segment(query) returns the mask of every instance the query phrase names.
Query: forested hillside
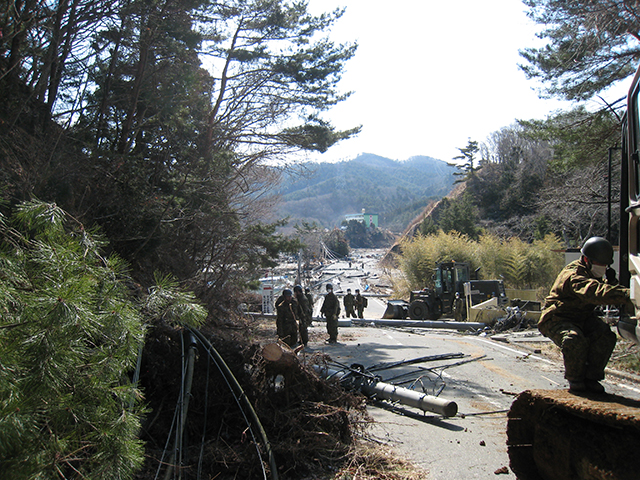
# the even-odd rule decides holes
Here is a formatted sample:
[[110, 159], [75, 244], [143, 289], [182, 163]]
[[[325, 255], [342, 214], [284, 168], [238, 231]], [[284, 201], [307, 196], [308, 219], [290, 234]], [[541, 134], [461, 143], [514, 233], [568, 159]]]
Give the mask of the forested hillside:
[[468, 146], [460, 149], [466, 162], [459, 167], [459, 182], [464, 183], [463, 193], [452, 199], [443, 199], [440, 205], [415, 231], [425, 234], [434, 233], [438, 230], [459, 232], [476, 239], [483, 233], [490, 233], [502, 238], [516, 237], [529, 242], [554, 233], [566, 247], [577, 247], [587, 238], [594, 235], [609, 236], [614, 243], [618, 242], [619, 226], [620, 165], [620, 118], [612, 111], [589, 112], [581, 107], [568, 112], [558, 113], [543, 121], [522, 121], [493, 133], [485, 142], [470, 142]]
[[371, 154], [362, 154], [352, 160], [335, 163], [308, 163], [300, 174], [289, 173], [284, 179], [280, 191], [281, 201], [280, 211], [282, 215], [291, 217], [291, 223], [301, 220], [317, 223], [322, 226], [329, 227], [340, 225], [345, 214], [360, 213], [364, 208], [368, 213], [379, 213], [379, 227], [400, 233], [424, 208], [429, 202], [445, 195], [450, 191], [455, 178], [453, 174], [456, 170], [445, 162], [426, 156], [416, 156], [404, 161], [397, 161]]

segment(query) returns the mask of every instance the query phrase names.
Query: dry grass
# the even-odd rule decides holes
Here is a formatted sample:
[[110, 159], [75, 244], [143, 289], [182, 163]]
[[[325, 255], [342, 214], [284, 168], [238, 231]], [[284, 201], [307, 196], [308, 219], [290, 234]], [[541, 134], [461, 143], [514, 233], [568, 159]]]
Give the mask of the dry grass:
[[635, 374], [640, 374], [640, 346], [637, 345], [625, 339], [618, 338], [618, 342], [610, 360], [609, 367], [615, 369], [628, 372]]
[[348, 460], [340, 471], [333, 476], [330, 480], [417, 480], [427, 478], [426, 472], [402, 458], [393, 450], [389, 447], [376, 445], [366, 441], [358, 441], [351, 449], [348, 456]]

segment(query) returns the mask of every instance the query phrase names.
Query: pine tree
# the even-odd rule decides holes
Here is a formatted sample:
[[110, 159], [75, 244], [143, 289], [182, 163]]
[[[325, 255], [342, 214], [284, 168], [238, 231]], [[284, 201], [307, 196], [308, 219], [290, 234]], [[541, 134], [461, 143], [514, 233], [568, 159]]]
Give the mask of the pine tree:
[[105, 245], [99, 237], [83, 229], [55, 205], [32, 202], [23, 205], [11, 219], [0, 217], [0, 312], [0, 478], [15, 479], [47, 478], [130, 479], [143, 458], [142, 444], [137, 438], [142, 410], [139, 393], [126, 375], [134, 369], [138, 350], [144, 335], [142, 318], [135, 304], [130, 301], [125, 283], [127, 279], [124, 263], [116, 257], [103, 257], [99, 250]]

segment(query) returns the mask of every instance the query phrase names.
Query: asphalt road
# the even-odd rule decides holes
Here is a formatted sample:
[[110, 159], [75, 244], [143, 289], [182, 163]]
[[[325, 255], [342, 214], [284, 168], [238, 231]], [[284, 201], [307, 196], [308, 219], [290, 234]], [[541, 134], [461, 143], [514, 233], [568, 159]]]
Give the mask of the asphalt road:
[[[316, 321], [310, 331], [313, 339], [305, 350], [309, 353], [322, 352], [329, 355], [337, 368], [359, 364], [365, 367], [435, 355], [460, 354], [459, 358], [395, 367], [376, 372], [383, 380], [409, 388], [455, 402], [458, 406], [458, 414], [448, 419], [440, 415], [383, 401], [371, 403], [367, 410], [375, 420], [369, 434], [376, 440], [395, 447], [396, 451], [425, 470], [428, 480], [457, 480], [498, 478], [517, 478], [510, 470], [506, 444], [507, 413], [516, 395], [527, 389], [565, 389], [569, 387], [563, 376], [563, 368], [560, 355], [542, 355], [550, 350], [548, 341], [534, 330], [527, 332], [490, 337], [447, 330], [416, 328], [389, 328], [376, 325], [386, 308], [385, 297], [371, 295], [364, 315], [368, 326], [341, 326], [337, 345], [325, 345], [325, 323]], [[335, 261], [325, 265], [322, 281], [316, 292], [324, 293], [324, 284], [330, 281], [341, 300], [347, 288], [360, 289], [365, 295], [386, 290], [374, 286], [385, 282], [379, 264], [380, 251], [360, 251], [352, 261]], [[608, 392], [640, 400], [640, 384], [637, 379], [609, 374], [604, 384]], [[315, 303], [316, 317], [322, 302], [322, 296], [318, 296]], [[341, 319], [341, 325], [348, 325], [347, 320]]]
[[[496, 471], [509, 465], [506, 444], [506, 414], [516, 394], [527, 389], [544, 389], [567, 388], [562, 365], [554, 360], [535, 354], [530, 342], [545, 342], [534, 333], [507, 336], [508, 343], [474, 335], [428, 329], [392, 329], [372, 327], [341, 327], [337, 345], [326, 345], [320, 341], [310, 342], [307, 352], [322, 352], [328, 354], [336, 365], [361, 364], [368, 368], [379, 364], [445, 354], [462, 354], [462, 357], [386, 369], [377, 371], [384, 381], [397, 384], [407, 379], [403, 386], [454, 401], [458, 404], [458, 414], [450, 418], [387, 402], [377, 402], [367, 408], [376, 421], [370, 432], [374, 439], [389, 445], [429, 473], [425, 477], [431, 480], [482, 479], [493, 478]], [[640, 388], [627, 380], [610, 377], [604, 382], [608, 392], [640, 400]], [[324, 323], [316, 323], [312, 330], [317, 333], [315, 338], [323, 338]], [[516, 478], [509, 468], [507, 473], [499, 474], [499, 478]]]

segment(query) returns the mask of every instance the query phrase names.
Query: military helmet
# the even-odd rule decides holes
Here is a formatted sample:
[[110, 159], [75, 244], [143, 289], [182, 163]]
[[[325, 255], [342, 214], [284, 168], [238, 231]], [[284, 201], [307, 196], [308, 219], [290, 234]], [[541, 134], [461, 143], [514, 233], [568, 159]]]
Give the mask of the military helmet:
[[611, 265], [613, 262], [613, 248], [609, 241], [601, 237], [590, 237], [584, 244], [581, 250], [582, 255], [586, 256], [590, 260], [599, 264], [606, 265]]
[[310, 293], [310, 289], [309, 287], [305, 287], [305, 293]]
[[282, 293], [285, 296], [292, 296], [292, 291], [289, 289], [284, 289]]
[[296, 285], [293, 290], [296, 293], [302, 293], [303, 291], [301, 285]]
[[326, 286], [326, 290], [329, 291], [329, 290], [333, 290], [333, 288], [332, 284], [328, 283]]

